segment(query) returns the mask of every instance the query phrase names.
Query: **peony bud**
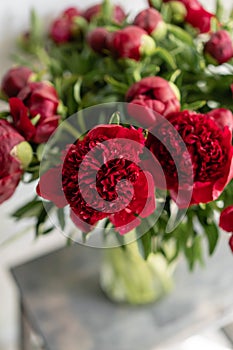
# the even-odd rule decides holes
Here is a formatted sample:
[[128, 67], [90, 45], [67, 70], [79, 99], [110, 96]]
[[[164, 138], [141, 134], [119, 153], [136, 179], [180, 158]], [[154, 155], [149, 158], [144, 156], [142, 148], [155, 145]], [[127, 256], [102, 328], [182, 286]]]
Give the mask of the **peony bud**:
[[132, 25], [124, 28], [113, 33], [109, 36], [108, 45], [109, 49], [113, 55], [119, 58], [130, 58], [139, 61], [142, 56], [147, 55], [151, 55], [155, 48], [155, 43], [153, 39], [148, 35], [146, 31], [136, 26]]
[[87, 41], [89, 45], [95, 52], [99, 53], [103, 53], [106, 48], [107, 50], [107, 40], [109, 33], [106, 28], [100, 27], [98, 28], [96, 28], [89, 33], [87, 37]]
[[[83, 13], [83, 17], [89, 22], [94, 19], [94, 17], [98, 16], [100, 13], [102, 9], [102, 4], [98, 4], [90, 7]], [[115, 5], [114, 5], [113, 9], [112, 20], [116, 23], [120, 24], [121, 23], [125, 20], [126, 16], [125, 12], [124, 11], [121, 6]]]
[[21, 164], [23, 169], [26, 169], [31, 162], [32, 160], [33, 155], [33, 151], [29, 143], [25, 141], [23, 141], [17, 145], [12, 149], [11, 154], [13, 157], [18, 159]]
[[166, 25], [158, 11], [152, 8], [148, 8], [140, 12], [136, 17], [133, 24], [143, 29], [150, 35], [156, 39], [162, 39], [166, 34]]
[[182, 23], [184, 22], [187, 15], [187, 10], [185, 6], [182, 2], [178, 1], [172, 1], [168, 3], [168, 6], [171, 12], [173, 21], [176, 23]]
[[80, 16], [80, 12], [75, 8], [71, 7], [73, 8], [69, 8], [62, 12], [62, 14], [53, 22], [51, 27], [50, 30], [50, 35], [51, 37], [54, 41], [55, 42], [59, 44], [68, 42], [73, 40], [79, 30], [77, 29], [77, 25], [75, 25], [74, 19]]
[[222, 108], [218, 108], [213, 110], [206, 114], [217, 123], [219, 127], [223, 128], [226, 126], [228, 126], [230, 130], [233, 130], [233, 115], [231, 111], [227, 109]]
[[232, 205], [230, 206], [229, 206], [223, 210], [220, 216], [219, 226], [225, 231], [228, 232], [233, 232], [233, 205]]
[[[197, 28], [198, 29], [200, 33], [205, 33], [210, 31], [211, 27], [211, 22], [212, 18], [215, 18], [215, 15], [205, 10], [201, 4], [198, 0], [179, 0], [175, 1], [171, 0], [163, 0], [163, 2], [169, 3], [169, 6], [171, 10], [173, 5], [174, 6], [174, 10], [173, 11], [177, 9], [178, 20], [182, 22], [182, 17], [185, 16], [184, 20], [195, 28]], [[178, 8], [177, 5], [178, 4], [172, 5], [173, 1], [174, 3], [180, 2], [184, 7], [185, 8]], [[178, 12], [181, 11], [180, 13]], [[186, 10], [186, 15], [185, 13]]]
[[[144, 126], [148, 128], [155, 125], [157, 121], [156, 114], [151, 111], [152, 110], [166, 117], [171, 114], [180, 111], [180, 94], [178, 88], [173, 84], [160, 77], [147, 77], [131, 86], [127, 93], [126, 97], [126, 101], [129, 102], [128, 111], [131, 116], [138, 121]], [[145, 112], [142, 116], [141, 110], [137, 108], [137, 104], [145, 108]]]
[[25, 87], [28, 82], [30, 77], [33, 73], [28, 67], [21, 66], [19, 67], [13, 68], [8, 71], [3, 78], [2, 83], [1, 89], [7, 96], [8, 97], [13, 97], [17, 96], [21, 89]]
[[211, 35], [210, 39], [207, 42], [204, 47], [204, 52], [207, 59], [210, 63], [217, 64], [221, 64], [226, 62], [230, 60], [233, 56], [233, 44], [230, 36], [228, 32], [224, 30], [219, 30]]
[[233, 236], [232, 234], [229, 240], [229, 245], [231, 249], [232, 253], [233, 251]]

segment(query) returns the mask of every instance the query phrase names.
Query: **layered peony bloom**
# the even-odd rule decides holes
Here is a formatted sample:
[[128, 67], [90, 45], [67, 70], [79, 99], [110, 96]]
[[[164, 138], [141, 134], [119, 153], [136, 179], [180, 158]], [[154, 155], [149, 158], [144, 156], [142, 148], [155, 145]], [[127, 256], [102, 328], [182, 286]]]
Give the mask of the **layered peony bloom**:
[[33, 73], [28, 67], [20, 66], [19, 67], [11, 68], [4, 76], [2, 80], [1, 90], [5, 93], [7, 97], [13, 97], [17, 96], [21, 89], [26, 86], [28, 82], [30, 77]]
[[148, 8], [148, 9], [143, 10], [138, 14], [134, 20], [133, 24], [145, 30], [148, 34], [152, 36], [156, 39], [161, 39], [165, 36], [166, 32], [166, 25], [162, 18], [161, 14], [156, 10], [152, 8]]
[[[207, 115], [197, 113], [188, 111], [183, 111], [166, 117], [181, 137], [186, 147], [177, 138], [174, 133], [169, 131], [166, 124], [152, 130], [153, 134], [158, 136], [149, 135], [147, 141], [147, 146], [153, 153], [160, 163], [166, 176], [167, 186], [170, 191], [173, 198], [177, 201], [177, 194], [178, 188], [184, 191], [184, 199], [180, 198], [177, 204], [181, 207], [185, 207], [185, 197], [190, 190], [192, 194], [190, 205], [209, 202], [217, 199], [233, 176], [233, 148], [231, 144], [232, 137], [232, 133], [229, 127], [219, 127], [217, 123]], [[192, 161], [193, 183], [191, 187], [190, 176], [190, 170], [187, 165], [186, 159], [189, 152]], [[170, 154], [164, 145], [169, 145], [173, 148]]]
[[21, 162], [17, 158], [13, 156], [15, 148], [25, 140], [7, 121], [0, 119], [0, 135], [1, 139], [0, 148], [0, 204], [12, 196], [15, 190], [18, 185], [21, 178], [23, 172], [23, 168]]
[[218, 64], [222, 64], [229, 61], [233, 56], [233, 43], [230, 34], [225, 30], [219, 30], [211, 35], [210, 39], [207, 41], [204, 47], [204, 52], [207, 57], [208, 60], [212, 63]]
[[[142, 130], [115, 125], [103, 125], [94, 128], [85, 136], [83, 140], [79, 140], [74, 144], [69, 147], [62, 166], [50, 170], [41, 177], [37, 190], [38, 194], [44, 198], [53, 201], [59, 208], [69, 203], [71, 210], [71, 217], [75, 224], [85, 232], [89, 231], [96, 225], [98, 221], [107, 218], [112, 222], [116, 230], [121, 234], [125, 234], [140, 224], [140, 219], [149, 215], [155, 210], [154, 187], [152, 176], [147, 171], [143, 171], [141, 167], [142, 163], [140, 157], [143, 151], [145, 140]], [[58, 182], [53, 180], [58, 178]]]
[[109, 34], [108, 47], [114, 57], [121, 58], [129, 58], [134, 60], [139, 61], [142, 56], [146, 56], [152, 54], [155, 48], [155, 43], [153, 39], [148, 35], [146, 31], [141, 28], [132, 25], [124, 28], [113, 33]]
[[[128, 109], [129, 114], [138, 121], [145, 127], [152, 127], [156, 122], [156, 114], [151, 111], [152, 110], [166, 117], [167, 116], [172, 113], [180, 111], [179, 92], [175, 86], [164, 79], [160, 77], [147, 77], [131, 86], [127, 93], [126, 97], [126, 101], [129, 102]], [[137, 104], [145, 108], [145, 113], [143, 114], [141, 113], [141, 109], [137, 111]]]
[[73, 7], [66, 9], [52, 24], [50, 30], [50, 36], [53, 40], [55, 42], [59, 44], [68, 42], [73, 40], [75, 36], [75, 34], [77, 30], [74, 20], [75, 18], [80, 16], [81, 14], [79, 10]]
[[109, 33], [107, 29], [103, 27], [99, 27], [94, 29], [88, 34], [87, 39], [87, 41], [89, 45], [95, 52], [102, 54], [108, 47], [107, 41]]
[[41, 143], [46, 142], [57, 127], [60, 118], [57, 114], [57, 109], [59, 104], [59, 100], [55, 88], [50, 83], [44, 82], [33, 82], [35, 83], [30, 83], [21, 90], [17, 97], [11, 98], [9, 101], [11, 114], [15, 128], [24, 136], [27, 141], [31, 141], [37, 143]]
[[[198, 29], [200, 33], [205, 33], [210, 31], [211, 27], [211, 19], [215, 17], [214, 14], [211, 13], [205, 10], [201, 4], [198, 0], [175, 0], [177, 1], [169, 0], [163, 0], [163, 2], [170, 2], [175, 4], [175, 3], [179, 2], [184, 5], [186, 12], [185, 17], [184, 15], [184, 20], [195, 28], [197, 28]], [[153, 6], [152, 2], [149, 0], [149, 6]]]
[[[98, 4], [90, 7], [82, 14], [85, 19], [89, 22], [95, 17], [99, 15], [101, 10], [102, 4]], [[126, 19], [126, 15], [124, 11], [121, 6], [115, 5], [113, 8], [112, 20], [116, 23], [120, 24], [121, 23]]]

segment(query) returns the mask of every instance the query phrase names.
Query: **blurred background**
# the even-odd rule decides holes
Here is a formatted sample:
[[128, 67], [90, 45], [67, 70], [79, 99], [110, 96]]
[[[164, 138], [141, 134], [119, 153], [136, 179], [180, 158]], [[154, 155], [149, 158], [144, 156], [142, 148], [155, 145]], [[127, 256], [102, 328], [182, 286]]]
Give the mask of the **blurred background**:
[[[18, 313], [18, 294], [17, 289], [9, 271], [9, 267], [16, 265], [58, 248], [65, 245], [65, 239], [59, 232], [55, 232], [46, 237], [42, 237], [38, 240], [35, 240], [29, 221], [19, 224], [14, 222], [10, 217], [10, 213], [14, 211], [22, 202], [22, 198], [26, 200], [32, 198], [34, 194], [34, 185], [25, 187], [19, 186], [14, 196], [0, 207], [0, 223], [1, 227], [0, 232], [0, 350], [16, 350], [18, 331], [19, 318]], [[58, 0], [54, 1], [40, 0], [36, 1], [32, 0], [17, 1], [11, 0], [0, 0], [0, 79], [11, 64], [10, 56], [14, 51], [15, 40], [20, 33], [27, 30], [29, 26], [29, 17], [30, 9], [34, 8], [39, 15], [44, 19], [44, 24], [49, 23], [50, 19], [55, 17], [60, 11], [69, 6], [77, 6], [81, 9], [97, 2], [90, 0], [81, 1], [77, 0]], [[196, 336], [188, 340], [183, 345], [177, 345], [177, 349], [183, 350], [202, 349], [220, 350], [232, 348], [229, 342], [222, 332], [206, 332], [202, 335]], [[119, 0], [114, 3], [119, 3], [129, 12], [133, 14], [146, 7], [146, 0]], [[212, 10], [215, 5], [215, 0], [201, 0], [208, 10]], [[223, 0], [224, 7], [228, 10], [233, 6], [233, 0]], [[176, 349], [175, 344], [172, 349]]]

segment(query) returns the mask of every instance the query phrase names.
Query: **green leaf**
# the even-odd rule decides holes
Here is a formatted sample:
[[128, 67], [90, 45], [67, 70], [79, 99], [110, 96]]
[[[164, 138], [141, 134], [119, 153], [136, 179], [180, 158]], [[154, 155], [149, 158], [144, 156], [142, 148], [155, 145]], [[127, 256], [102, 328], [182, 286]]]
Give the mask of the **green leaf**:
[[120, 125], [120, 113], [118, 112], [114, 112], [116, 113], [113, 113], [109, 121], [109, 124], [115, 124]]
[[42, 201], [38, 200], [34, 200], [29, 202], [20, 208], [15, 211], [15, 212], [11, 215], [17, 219], [20, 219], [32, 217], [37, 217], [40, 213], [43, 208], [43, 204]]
[[64, 208], [60, 208], [57, 210], [57, 214], [58, 220], [62, 230], [64, 230], [65, 225], [65, 221]]
[[128, 90], [129, 86], [126, 84], [116, 80], [116, 79], [111, 76], [107, 75], [104, 78], [105, 82], [111, 85], [115, 88], [115, 90], [120, 92], [120, 93], [124, 95]]
[[151, 231], [148, 231], [147, 233], [142, 236], [137, 240], [139, 251], [142, 257], [146, 260], [152, 251], [152, 238]]
[[166, 62], [171, 68], [175, 70], [177, 67], [176, 62], [171, 54], [165, 49], [161, 47], [157, 47], [154, 51], [153, 57], [154, 56], [158, 56]]
[[186, 109], [195, 111], [200, 109], [206, 105], [207, 101], [203, 100], [199, 101], [196, 101], [188, 104], [186, 103], [182, 105], [182, 109], [184, 110]]
[[80, 77], [77, 81], [74, 86], [74, 97], [75, 101], [79, 104], [81, 103], [81, 90], [82, 82], [82, 78]]
[[186, 246], [185, 251], [185, 255], [188, 260], [190, 270], [192, 271], [194, 268], [196, 263], [199, 262], [202, 266], [204, 262], [203, 263], [202, 246], [202, 238], [200, 235], [196, 235], [191, 245], [192, 246]]
[[219, 238], [219, 233], [217, 228], [215, 224], [213, 222], [212, 224], [208, 224], [208, 225], [203, 227], [204, 230], [208, 241], [209, 249], [209, 253], [211, 256], [214, 252], [216, 248]]
[[37, 12], [33, 9], [31, 12], [31, 23], [30, 36], [30, 40], [32, 44], [37, 45], [35, 44], [40, 44], [42, 40], [42, 28], [40, 20], [36, 13]]
[[221, 22], [223, 18], [224, 11], [224, 7], [222, 3], [222, 0], [216, 0], [216, 18]]
[[51, 231], [51, 228], [47, 229], [44, 227], [46, 222], [48, 218], [48, 214], [50, 211], [54, 206], [54, 204], [52, 203], [46, 203], [46, 207], [45, 208], [43, 204], [43, 206], [38, 217], [35, 229], [36, 229], [36, 237], [46, 234]]
[[186, 31], [179, 27], [175, 25], [169, 24], [167, 24], [168, 31], [172, 34], [183, 43], [185, 43], [189, 45], [190, 46], [194, 46], [194, 44], [192, 36]]

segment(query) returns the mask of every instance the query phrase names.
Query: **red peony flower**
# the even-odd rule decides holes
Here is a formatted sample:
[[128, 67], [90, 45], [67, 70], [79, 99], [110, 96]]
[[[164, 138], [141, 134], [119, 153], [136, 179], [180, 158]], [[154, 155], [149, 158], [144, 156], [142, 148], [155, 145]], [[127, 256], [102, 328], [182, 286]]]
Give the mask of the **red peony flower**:
[[[186, 10], [186, 14], [184, 18], [184, 22], [185, 21], [194, 27], [198, 29], [200, 33], [205, 33], [210, 31], [211, 27], [211, 19], [215, 17], [214, 14], [211, 13], [205, 10], [201, 4], [198, 0], [179, 0], [175, 1], [171, 0], [163, 0], [163, 2], [170, 2], [175, 4], [177, 1], [184, 5], [184, 6]], [[151, 2], [151, 6], [153, 6], [152, 2], [149, 1], [149, 5]]]
[[8, 96], [6, 97], [13, 97], [17, 96], [21, 89], [26, 86], [30, 77], [33, 73], [29, 68], [22, 66], [14, 68], [11, 69], [4, 75], [1, 88], [3, 92]]
[[209, 59], [211, 63], [221, 64], [229, 61], [233, 56], [233, 43], [231, 38], [229, 34], [226, 30], [219, 30], [211, 35], [210, 39], [207, 41], [204, 47], [204, 52], [207, 57], [207, 59]]
[[211, 28], [211, 21], [214, 16], [213, 14], [207, 11], [202, 7], [200, 9], [196, 10], [197, 9], [187, 8], [187, 14], [185, 20], [185, 21], [193, 26], [193, 27], [198, 29], [200, 33], [205, 33], [210, 32]]
[[[90, 7], [83, 13], [83, 17], [89, 22], [95, 17], [99, 15], [101, 11], [102, 4], [98, 4]], [[123, 22], [126, 18], [126, 15], [124, 11], [121, 6], [115, 5], [113, 8], [113, 12], [112, 17], [113, 21], [119, 24]]]
[[152, 36], [156, 39], [160, 39], [164, 37], [166, 33], [166, 25], [162, 18], [162, 17], [158, 11], [152, 8], [147, 8], [149, 9], [142, 10], [136, 17], [133, 23], [137, 26], [145, 30], [148, 34]]
[[[150, 112], [152, 110], [166, 117], [167, 116], [172, 113], [180, 111], [180, 104], [177, 91], [179, 90], [172, 84], [160, 77], [147, 77], [131, 86], [127, 93], [126, 97], [126, 101], [130, 103], [128, 106], [128, 111], [130, 115], [138, 121], [145, 127], [152, 127], [156, 122], [156, 113]], [[137, 104], [145, 108], [145, 112], [142, 116], [141, 109], [137, 112]]]
[[233, 115], [231, 111], [227, 109], [221, 108], [217, 108], [219, 109], [215, 109], [207, 113], [207, 117], [208, 116], [216, 122], [220, 128], [225, 128], [223, 127], [228, 126], [231, 131], [233, 130]]
[[18, 159], [13, 156], [13, 151], [15, 147], [24, 141], [24, 139], [7, 121], [0, 119], [0, 135], [1, 139], [0, 148], [0, 203], [2, 203], [13, 195], [14, 192], [20, 181], [23, 171], [21, 163]]
[[223, 210], [220, 216], [219, 226], [225, 231], [229, 232], [233, 232], [233, 205], [232, 205], [230, 206], [229, 206]]
[[[184, 207], [186, 191], [192, 191], [192, 198], [189, 205], [209, 202], [217, 199], [233, 176], [233, 148], [231, 144], [232, 134], [228, 127], [220, 128], [216, 122], [206, 115], [188, 111], [183, 111], [166, 117], [184, 141], [186, 148], [179, 141], [175, 136], [174, 132], [170, 132], [167, 127], [162, 125], [158, 128], [152, 129], [152, 133], [159, 136], [165, 142], [160, 142], [158, 137], [149, 134], [147, 141], [147, 146], [159, 161], [165, 174], [167, 182], [167, 188], [171, 190], [172, 197], [176, 200], [178, 188], [184, 189], [184, 200], [182, 204], [182, 199], [177, 203], [180, 207]], [[194, 184], [191, 189], [190, 182], [190, 170], [187, 165], [187, 150], [191, 158]], [[169, 145], [173, 148], [170, 154], [164, 145]]]
[[146, 31], [136, 26], [128, 26], [109, 35], [108, 46], [113, 56], [115, 56], [118, 58], [129, 58], [134, 60], [139, 61], [141, 57], [145, 55], [149, 55], [153, 53], [155, 46], [154, 40], [148, 35]]
[[109, 33], [107, 29], [102, 27], [99, 27], [94, 29], [88, 34], [87, 39], [89, 45], [95, 52], [99, 53], [103, 53], [103, 51], [107, 49], [107, 40]]
[[75, 26], [74, 21], [75, 18], [80, 16], [81, 14], [79, 10], [73, 7], [71, 7], [62, 12], [62, 13], [52, 24], [50, 30], [50, 36], [54, 41], [55, 42], [59, 44], [68, 42], [73, 40], [75, 35], [74, 34], [76, 30]]
[[24, 136], [26, 140], [35, 142], [36, 143], [41, 143], [46, 142], [57, 127], [60, 117], [56, 114], [59, 102], [57, 93], [53, 86], [46, 82], [37, 82], [33, 83], [30, 83], [22, 89], [16, 98], [9, 99], [11, 115], [13, 119], [13, 123], [17, 130]]
[[[55, 179], [58, 179], [57, 172], [58, 168], [49, 171], [42, 176], [37, 190], [39, 195], [52, 201], [60, 207], [64, 202], [64, 195], [71, 209], [71, 217], [75, 224], [87, 233], [100, 220], [108, 217], [115, 227], [121, 234], [125, 234], [140, 224], [140, 219], [149, 215], [155, 210], [154, 191], [154, 187], [152, 177], [147, 171], [143, 171], [141, 167], [142, 162], [139, 156], [142, 154], [145, 141], [142, 130], [113, 125], [103, 125], [93, 129], [81, 140], [70, 146], [65, 157], [62, 169], [62, 180], [54, 182], [52, 186], [50, 185], [55, 172]], [[57, 183], [57, 190], [54, 188]]]

